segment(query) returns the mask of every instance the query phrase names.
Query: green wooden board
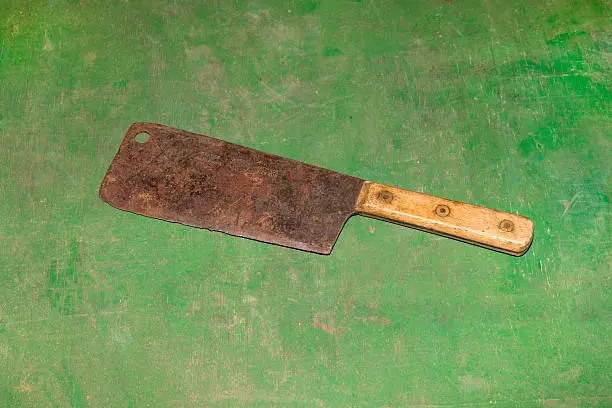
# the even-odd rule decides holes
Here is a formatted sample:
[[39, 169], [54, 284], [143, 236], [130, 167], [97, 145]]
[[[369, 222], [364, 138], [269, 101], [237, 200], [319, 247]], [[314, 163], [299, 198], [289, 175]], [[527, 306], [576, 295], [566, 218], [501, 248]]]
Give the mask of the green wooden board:
[[[514, 0], [450, 1], [152, 1], [2, 0], [0, 12], [0, 407], [286, 406], [323, 407], [487, 406], [612, 406], [611, 299], [611, 108], [612, 16], [609, 2], [556, 0], [530, 2]], [[331, 256], [320, 256], [149, 219], [115, 210], [98, 199], [97, 188], [128, 126], [137, 120], [164, 123], [371, 180], [530, 216], [536, 225], [535, 243], [525, 257], [515, 258], [383, 222], [357, 217], [348, 222]]]

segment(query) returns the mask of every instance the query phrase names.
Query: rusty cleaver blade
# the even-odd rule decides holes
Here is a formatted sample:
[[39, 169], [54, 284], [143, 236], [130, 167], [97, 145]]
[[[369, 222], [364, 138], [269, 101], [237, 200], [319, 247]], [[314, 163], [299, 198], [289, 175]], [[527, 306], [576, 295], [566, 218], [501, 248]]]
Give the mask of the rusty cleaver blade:
[[528, 218], [367, 181], [296, 161], [258, 151], [213, 138], [153, 123], [135, 123], [129, 129], [100, 187], [100, 198], [119, 209], [146, 216], [322, 254], [330, 253], [345, 223], [351, 215], [360, 214], [401, 224], [517, 256], [526, 252], [533, 239], [533, 224]]

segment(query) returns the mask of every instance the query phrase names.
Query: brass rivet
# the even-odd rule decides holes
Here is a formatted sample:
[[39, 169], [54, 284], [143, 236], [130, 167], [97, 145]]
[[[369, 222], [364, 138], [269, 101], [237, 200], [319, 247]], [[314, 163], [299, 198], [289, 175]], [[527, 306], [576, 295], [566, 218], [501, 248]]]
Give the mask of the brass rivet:
[[378, 193], [378, 199], [383, 202], [385, 203], [389, 203], [392, 201], [393, 201], [394, 196], [393, 195], [390, 191], [384, 190], [383, 190]]
[[499, 227], [502, 230], [506, 232], [513, 232], [515, 227], [513, 222], [509, 220], [505, 219], [500, 222]]
[[441, 217], [446, 217], [450, 215], [450, 209], [447, 205], [441, 204], [435, 208], [435, 214]]

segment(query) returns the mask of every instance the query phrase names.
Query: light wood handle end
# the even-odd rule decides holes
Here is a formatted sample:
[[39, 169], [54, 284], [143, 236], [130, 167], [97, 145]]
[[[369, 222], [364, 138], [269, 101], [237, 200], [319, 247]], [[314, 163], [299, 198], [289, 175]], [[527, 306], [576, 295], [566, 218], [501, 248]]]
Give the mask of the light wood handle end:
[[534, 227], [532, 221], [525, 217], [441, 198], [371, 182], [364, 182], [357, 204], [357, 212], [363, 215], [393, 222], [445, 236], [516, 256], [524, 254], [530, 247], [533, 237]]

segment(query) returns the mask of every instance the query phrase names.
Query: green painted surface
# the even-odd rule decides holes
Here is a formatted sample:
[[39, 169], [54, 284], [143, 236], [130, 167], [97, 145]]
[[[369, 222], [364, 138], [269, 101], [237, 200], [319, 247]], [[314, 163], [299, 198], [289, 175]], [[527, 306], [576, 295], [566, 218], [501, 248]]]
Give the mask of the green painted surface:
[[[603, 1], [317, 1], [152, 1], [2, 0], [0, 12], [0, 406], [74, 407], [213, 406], [565, 406], [612, 406], [611, 299], [611, 77], [612, 39], [610, 3]], [[536, 237], [530, 253], [519, 259], [359, 216], [349, 220], [331, 256], [324, 257], [148, 219], [115, 210], [98, 199], [96, 190], [128, 126], [135, 121], [161, 122], [376, 181], [528, 215], [536, 224]]]

